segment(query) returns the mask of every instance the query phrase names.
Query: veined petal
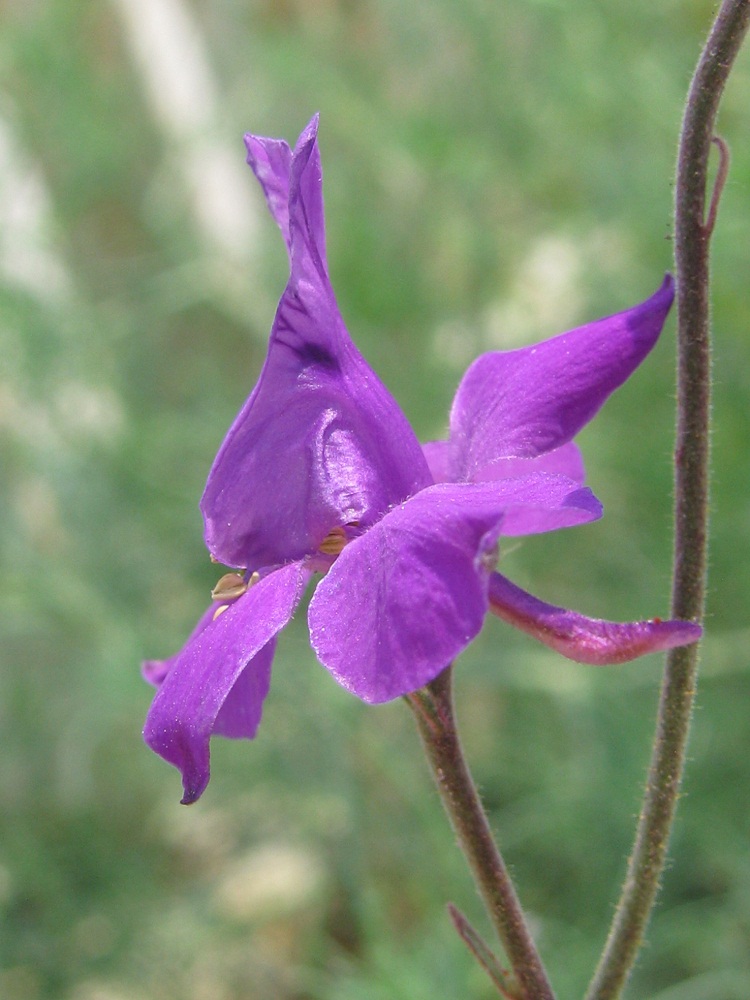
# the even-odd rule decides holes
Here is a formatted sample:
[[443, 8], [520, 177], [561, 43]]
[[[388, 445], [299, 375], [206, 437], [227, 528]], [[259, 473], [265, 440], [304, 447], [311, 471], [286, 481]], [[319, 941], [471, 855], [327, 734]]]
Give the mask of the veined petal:
[[[478, 633], [488, 606], [487, 579], [497, 557], [496, 548], [504, 517], [514, 516], [527, 498], [536, 511], [545, 487], [550, 505], [563, 501], [550, 484], [543, 485], [531, 478], [491, 484], [439, 484], [426, 489], [391, 511], [366, 533], [348, 544], [319, 585], [309, 607], [310, 640], [320, 660], [343, 686], [367, 702], [383, 702], [412, 691], [431, 681]], [[563, 493], [562, 482], [556, 483], [558, 493]]]
[[695, 623], [677, 620], [665, 621], [657, 619], [627, 623], [620, 623], [588, 618], [576, 612], [548, 604], [526, 592], [498, 573], [492, 573], [489, 584], [490, 610], [505, 621], [570, 659], [587, 664], [602, 665], [623, 663], [643, 655], [697, 642], [703, 633], [701, 627]]
[[300, 563], [293, 563], [269, 573], [215, 619], [207, 611], [182, 652], [172, 659], [149, 711], [144, 730], [146, 744], [182, 772], [185, 805], [193, 802], [202, 794], [209, 780], [209, 740], [213, 733], [250, 738], [255, 735], [268, 689], [275, 636], [291, 618], [311, 573]]
[[314, 550], [334, 526], [355, 522], [367, 527], [387, 510], [432, 481], [418, 441], [398, 406], [351, 341], [338, 309], [325, 267], [322, 186], [315, 118], [301, 136], [289, 162], [287, 219], [281, 207], [286, 154], [271, 141], [254, 138], [250, 144], [271, 210], [290, 240], [291, 275], [274, 320], [268, 354], [258, 384], [233, 423], [211, 469], [201, 504], [207, 546], [216, 559], [230, 566], [253, 567], [298, 559]]
[[595, 415], [611, 393], [626, 380], [655, 344], [673, 300], [673, 280], [667, 275], [660, 289], [650, 298], [634, 308], [581, 327], [531, 347], [482, 355], [469, 367], [459, 387], [452, 408], [450, 424], [454, 481], [472, 481], [479, 471], [501, 458], [532, 458], [563, 446]]

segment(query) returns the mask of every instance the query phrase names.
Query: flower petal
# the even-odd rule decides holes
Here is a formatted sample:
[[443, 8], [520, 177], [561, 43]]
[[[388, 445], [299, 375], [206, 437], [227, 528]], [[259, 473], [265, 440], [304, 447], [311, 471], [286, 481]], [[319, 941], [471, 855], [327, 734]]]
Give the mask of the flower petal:
[[[315, 592], [309, 608], [310, 639], [318, 657], [341, 684], [367, 702], [384, 702], [414, 690], [431, 681], [478, 633], [488, 606], [487, 585], [489, 572], [496, 559], [496, 545], [504, 517], [513, 515], [527, 497], [537, 510], [544, 489], [536, 480], [556, 477], [530, 477], [491, 485], [441, 484], [430, 487], [388, 513], [377, 525], [347, 545]], [[562, 497], [553, 498], [553, 486], [546, 484], [549, 503], [560, 502]], [[557, 477], [558, 494], [563, 492], [562, 477]]]
[[[322, 194], [322, 172], [316, 137], [320, 116], [315, 115], [300, 136], [294, 154], [284, 140], [269, 138], [246, 134], [244, 138], [247, 151], [247, 161], [261, 185], [270, 211], [281, 230], [291, 259], [294, 253], [312, 258], [325, 271], [325, 229]], [[300, 150], [306, 151], [308, 155], [298, 156]], [[297, 202], [303, 210], [297, 211], [297, 206]], [[300, 265], [304, 268], [305, 262], [300, 260]]]
[[486, 484], [486, 489], [495, 492], [507, 506], [500, 531], [500, 535], [513, 537], [541, 533], [576, 526], [596, 520], [602, 516], [603, 511], [601, 503], [589, 488], [582, 488], [567, 477], [543, 474], [535, 474], [517, 478], [497, 480], [494, 484]]
[[198, 635], [213, 621], [217, 607], [217, 603], [212, 603], [203, 614], [192, 631], [182, 650], [171, 657], [163, 660], [151, 660], [143, 662], [141, 670], [142, 675], [147, 682], [156, 688], [160, 687], [165, 678], [181, 655], [183, 650], [189, 646]]
[[211, 734], [234, 739], [254, 739], [261, 720], [262, 706], [270, 686], [271, 671], [277, 640], [275, 635], [259, 651], [239, 674], [216, 715]]
[[574, 442], [570, 441], [560, 447], [531, 458], [500, 458], [489, 463], [476, 470], [471, 481], [476, 482], [488, 482], [508, 478], [521, 477], [540, 472], [564, 476], [582, 486], [585, 480], [585, 468], [580, 450]]
[[253, 171], [263, 190], [269, 210], [281, 230], [287, 248], [291, 254], [291, 240], [289, 226], [289, 184], [292, 156], [292, 151], [286, 141], [282, 140], [246, 134], [244, 138], [247, 151], [247, 161]]
[[399, 407], [353, 344], [338, 310], [325, 267], [321, 170], [314, 119], [301, 135], [288, 166], [288, 222], [281, 206], [286, 153], [271, 141], [254, 138], [249, 145], [272, 211], [283, 231], [288, 228], [291, 251], [291, 275], [274, 320], [268, 354], [258, 384], [233, 423], [211, 469], [201, 504], [205, 523], [205, 540], [213, 556], [229, 566], [254, 567], [298, 559], [314, 550], [334, 526], [355, 522], [367, 527], [389, 508], [432, 481], [418, 442]]
[[[473, 471], [470, 482], [488, 482], [500, 479], [522, 477], [532, 473], [543, 472], [566, 476], [580, 485], [585, 481], [585, 470], [582, 456], [577, 445], [571, 441], [558, 448], [533, 458], [499, 458]], [[423, 451], [435, 483], [452, 481], [453, 463], [450, 441], [437, 440], [423, 444]]]
[[451, 455], [450, 442], [443, 440], [436, 440], [422, 444], [422, 450], [434, 482], [439, 483], [450, 482], [451, 466]]
[[311, 573], [300, 563], [294, 563], [276, 570], [263, 578], [215, 619], [207, 611], [182, 652], [172, 659], [147, 716], [144, 732], [145, 743], [182, 772], [185, 804], [193, 802], [202, 794], [209, 780], [209, 740], [213, 733], [251, 738], [256, 732], [269, 682], [275, 636], [291, 618]]
[[673, 281], [668, 275], [659, 290], [649, 299], [634, 308], [581, 327], [531, 347], [505, 352], [492, 352], [479, 357], [467, 370], [454, 399], [451, 416], [452, 479], [473, 481], [477, 472], [501, 458], [532, 458], [563, 446], [593, 417], [612, 392], [624, 382], [654, 346], [673, 300]]
[[620, 623], [588, 618], [576, 612], [548, 604], [526, 592], [498, 573], [492, 573], [489, 585], [490, 610], [505, 621], [570, 659], [586, 664], [601, 665], [622, 663], [646, 654], [696, 642], [702, 635], [702, 627], [692, 622], [656, 619], [627, 623]]

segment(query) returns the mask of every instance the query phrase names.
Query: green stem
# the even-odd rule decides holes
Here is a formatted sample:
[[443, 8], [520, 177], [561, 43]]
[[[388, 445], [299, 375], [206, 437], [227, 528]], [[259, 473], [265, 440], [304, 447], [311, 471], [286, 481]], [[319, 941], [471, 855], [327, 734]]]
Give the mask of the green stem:
[[406, 698], [413, 709], [430, 767], [442, 800], [482, 898], [512, 968], [517, 986], [510, 986], [519, 1000], [554, 1000], [554, 996], [541, 960], [524, 919], [520, 904], [506, 867], [494, 840], [477, 790], [465, 760], [455, 721], [451, 688], [451, 669], [447, 668], [433, 683]]
[[[719, 102], [730, 71], [750, 23], [750, 0], [723, 0], [691, 83], [682, 126], [678, 157], [675, 202], [675, 252], [678, 317], [678, 411], [675, 458], [675, 532], [672, 616], [699, 621], [703, 616], [706, 586], [708, 520], [710, 397], [709, 244], [727, 165], [727, 148], [719, 139], [720, 166], [708, 213], [706, 207], [709, 156]], [[698, 667], [698, 649], [695, 645], [672, 650], [668, 657], [662, 689], [653, 754], [628, 873], [603, 954], [587, 994], [587, 1000], [614, 1000], [621, 995], [642, 943], [663, 870], [682, 777]]]

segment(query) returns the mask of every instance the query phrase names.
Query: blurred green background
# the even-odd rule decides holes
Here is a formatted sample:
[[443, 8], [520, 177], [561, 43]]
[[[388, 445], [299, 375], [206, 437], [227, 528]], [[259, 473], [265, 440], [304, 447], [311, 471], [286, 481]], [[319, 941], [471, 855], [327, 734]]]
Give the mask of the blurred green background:
[[[349, 330], [425, 439], [442, 434], [455, 385], [469, 360], [482, 350], [525, 344], [644, 299], [669, 267], [673, 160], [684, 94], [714, 7], [710, 0], [411, 0], [100, 0], [4, 0], [0, 5], [0, 471], [2, 488], [0, 616], [0, 996], [13, 1000], [483, 1000], [495, 995], [450, 928], [443, 904], [451, 898], [484, 930], [487, 926], [423, 764], [409, 713], [400, 702], [369, 709], [336, 687], [308, 649], [303, 611], [282, 638], [261, 732], [254, 744], [214, 741], [212, 783], [198, 806], [181, 808], [179, 775], [144, 747], [139, 734], [151, 694], [138, 673], [141, 658], [171, 655], [183, 642], [218, 575], [204, 552], [197, 504], [211, 459], [259, 371], [276, 300], [288, 275], [281, 242], [244, 162], [243, 131], [294, 138], [319, 109], [332, 277]], [[750, 63], [745, 52], [727, 90], [720, 125], [735, 154], [715, 239], [716, 419], [712, 575], [703, 673], [686, 786], [660, 903], [628, 997], [664, 1000], [745, 1000], [750, 994], [750, 741], [747, 594], [750, 589], [749, 408]], [[470, 758], [561, 998], [579, 997], [595, 963], [623, 873], [647, 761], [660, 675], [659, 658], [601, 671], [568, 663], [493, 619], [457, 669], [459, 708]], [[652, 357], [582, 436], [591, 485], [606, 505], [600, 524], [523, 542], [504, 555], [504, 571], [540, 596], [597, 615], [622, 619], [666, 614], [669, 588], [674, 319]]]

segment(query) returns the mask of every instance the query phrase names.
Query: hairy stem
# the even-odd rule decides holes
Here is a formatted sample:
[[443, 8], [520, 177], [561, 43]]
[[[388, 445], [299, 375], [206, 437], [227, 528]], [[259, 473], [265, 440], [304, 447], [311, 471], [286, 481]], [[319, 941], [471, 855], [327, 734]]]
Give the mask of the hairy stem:
[[[727, 146], [713, 135], [719, 102], [730, 71], [750, 23], [750, 0], [723, 0], [691, 83], [683, 120], [678, 155], [675, 203], [675, 256], [678, 314], [678, 409], [675, 458], [675, 530], [672, 614], [675, 618], [701, 620], [704, 609], [706, 582], [708, 521], [710, 400], [709, 245], [728, 162]], [[662, 689], [653, 754], [628, 873], [602, 957], [587, 994], [587, 1000], [613, 1000], [621, 995], [641, 945], [662, 874], [682, 777], [698, 667], [698, 650], [696, 645], [672, 650], [668, 657]], [[720, 162], [713, 193], [706, 213], [709, 153], [714, 140], [719, 148]]]
[[507, 973], [500, 965], [496, 957], [463, 913], [453, 903], [448, 903], [447, 908], [452, 922], [457, 932], [481, 967], [485, 970], [498, 991], [507, 1000], [517, 1000], [518, 994], [513, 984], [509, 983]]
[[515, 982], [507, 987], [509, 994], [521, 1000], [555, 1000], [542, 963], [528, 929], [511, 879], [492, 835], [487, 818], [465, 759], [456, 726], [451, 693], [451, 668], [426, 687], [406, 697], [415, 715], [426, 753], [437, 787], [477, 886], [513, 971]]

